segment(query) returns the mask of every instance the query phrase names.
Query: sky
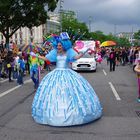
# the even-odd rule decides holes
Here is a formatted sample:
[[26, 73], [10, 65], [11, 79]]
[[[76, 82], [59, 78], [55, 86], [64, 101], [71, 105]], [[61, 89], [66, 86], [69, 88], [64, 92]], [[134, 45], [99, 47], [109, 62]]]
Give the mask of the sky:
[[94, 32], [99, 30], [103, 32], [104, 34], [108, 34], [110, 33], [114, 34], [122, 32], [138, 32], [136, 31], [140, 30], [140, 0], [63, 0], [62, 7], [65, 10], [70, 10], [75, 12], [77, 16], [77, 19], [81, 22], [85, 22], [89, 29]]

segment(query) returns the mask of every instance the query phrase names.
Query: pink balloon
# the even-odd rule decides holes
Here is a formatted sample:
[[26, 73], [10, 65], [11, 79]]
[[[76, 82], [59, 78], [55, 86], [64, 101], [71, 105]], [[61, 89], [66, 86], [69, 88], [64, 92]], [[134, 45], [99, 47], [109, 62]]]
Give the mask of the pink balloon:
[[78, 49], [82, 49], [84, 47], [84, 43], [81, 41], [77, 41], [76, 44], [76, 48]]
[[98, 41], [95, 41], [96, 47], [99, 47], [100, 45], [100, 41], [96, 40]]

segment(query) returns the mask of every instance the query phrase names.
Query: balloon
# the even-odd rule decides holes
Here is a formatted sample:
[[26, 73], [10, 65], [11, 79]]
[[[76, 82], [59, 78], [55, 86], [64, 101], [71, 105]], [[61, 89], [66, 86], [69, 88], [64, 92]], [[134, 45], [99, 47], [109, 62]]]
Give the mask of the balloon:
[[100, 41], [96, 40], [98, 41], [95, 41], [96, 47], [99, 47], [100, 45]]
[[81, 41], [76, 41], [76, 45], [75, 45], [77, 49], [82, 49], [84, 47], [84, 43]]

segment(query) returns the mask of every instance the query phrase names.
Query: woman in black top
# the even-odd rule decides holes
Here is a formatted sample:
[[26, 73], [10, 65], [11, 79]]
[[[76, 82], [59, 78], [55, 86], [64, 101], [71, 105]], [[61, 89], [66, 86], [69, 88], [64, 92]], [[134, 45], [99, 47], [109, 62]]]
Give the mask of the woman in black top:
[[12, 64], [14, 60], [13, 56], [13, 52], [12, 51], [8, 51], [8, 53], [6, 59], [7, 68], [8, 72], [9, 82], [12, 82], [11, 76], [12, 72]]

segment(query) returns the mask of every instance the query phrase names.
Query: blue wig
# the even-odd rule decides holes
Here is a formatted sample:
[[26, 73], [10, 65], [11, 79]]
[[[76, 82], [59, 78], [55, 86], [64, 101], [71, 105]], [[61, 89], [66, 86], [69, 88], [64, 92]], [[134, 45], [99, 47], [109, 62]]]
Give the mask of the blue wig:
[[52, 62], [56, 62], [57, 60], [57, 47], [58, 43], [62, 43], [61, 44], [63, 48], [67, 53], [67, 61], [70, 62], [76, 61], [75, 60], [74, 56], [78, 55], [77, 54], [77, 53], [76, 51], [72, 49], [72, 44], [70, 40], [69, 41], [69, 37], [67, 33], [65, 32], [63, 33], [61, 33], [60, 36], [53, 36], [52, 40], [51, 41], [52, 44], [54, 49], [49, 52], [50, 53], [46, 55], [46, 58], [50, 60]]
[[64, 32], [65, 33], [61, 33], [60, 36], [54, 36], [51, 42], [55, 50], [56, 48], [57, 50], [57, 44], [60, 43], [61, 43], [64, 50], [66, 51], [71, 48], [72, 48], [72, 44], [70, 40], [69, 39], [69, 38], [68, 34]]
[[72, 48], [72, 44], [70, 40], [68, 39], [62, 40], [61, 38], [57, 39], [59, 38], [55, 39], [52, 41], [52, 45], [54, 49], [57, 49], [57, 44], [60, 43], [61, 43], [64, 50], [66, 51], [71, 48]]
[[58, 41], [62, 44], [63, 49], [66, 51], [71, 48], [72, 48], [72, 44], [70, 40], [68, 39], [64, 39], [66, 40], [62, 40]]

